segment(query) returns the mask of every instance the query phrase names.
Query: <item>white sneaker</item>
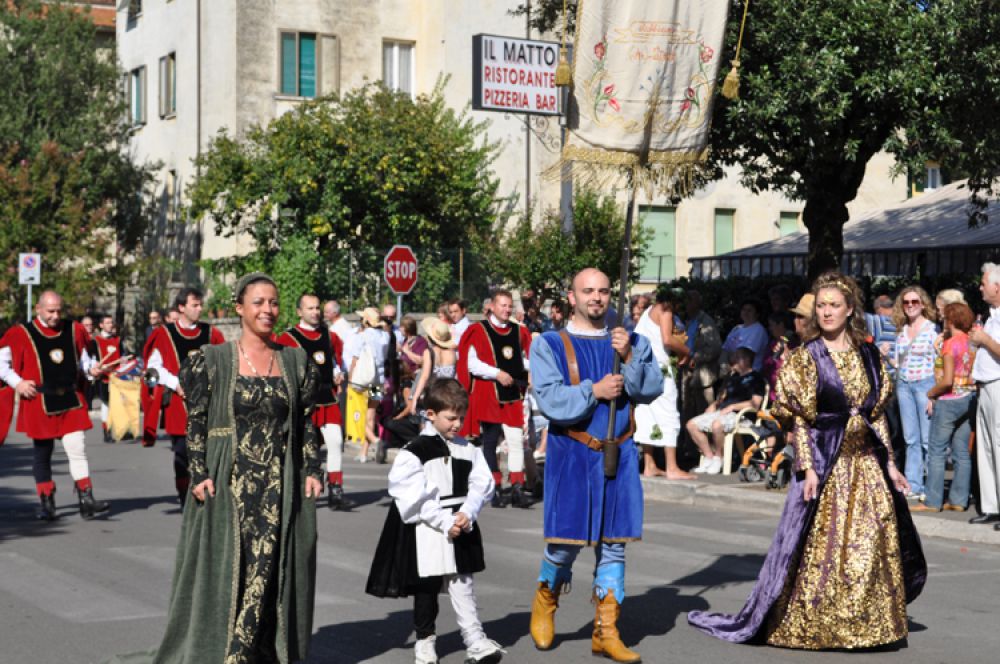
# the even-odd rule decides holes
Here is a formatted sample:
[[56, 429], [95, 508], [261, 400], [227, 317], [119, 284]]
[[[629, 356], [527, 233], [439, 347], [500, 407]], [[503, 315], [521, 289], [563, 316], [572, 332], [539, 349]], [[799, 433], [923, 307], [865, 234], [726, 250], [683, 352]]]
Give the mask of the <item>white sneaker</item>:
[[432, 635], [424, 639], [418, 639], [415, 643], [414, 650], [415, 664], [438, 664], [438, 657], [436, 651], [436, 636]]
[[722, 470], [723, 466], [723, 462], [721, 456], [714, 456], [709, 462], [703, 472], [710, 475], [720, 474]]
[[699, 465], [691, 470], [692, 473], [701, 474], [705, 473], [710, 466], [714, 458], [710, 459], [702, 457], [700, 461]]
[[467, 649], [466, 654], [467, 655], [464, 664], [495, 664], [501, 661], [502, 657], [506, 652], [499, 644], [492, 640], [484, 637]]

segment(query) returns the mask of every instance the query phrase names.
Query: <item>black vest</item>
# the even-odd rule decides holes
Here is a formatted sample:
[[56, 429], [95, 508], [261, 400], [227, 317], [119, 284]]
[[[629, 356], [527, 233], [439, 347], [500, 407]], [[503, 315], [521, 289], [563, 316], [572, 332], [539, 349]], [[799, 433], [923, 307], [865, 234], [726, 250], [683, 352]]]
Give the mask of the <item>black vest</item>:
[[79, 382], [78, 359], [75, 342], [73, 322], [64, 320], [59, 334], [54, 337], [48, 337], [39, 330], [35, 321], [24, 325], [37, 355], [41, 374], [41, 379], [38, 391], [42, 397], [43, 410], [48, 415], [56, 415], [84, 407], [77, 389]]
[[335, 355], [334, 355], [328, 329], [324, 325], [319, 325], [320, 337], [315, 340], [309, 340], [297, 327], [289, 328], [288, 333], [302, 349], [306, 351], [312, 362], [318, 367], [320, 375], [320, 384], [316, 399], [316, 404], [321, 406], [330, 405], [336, 402], [333, 395]]
[[524, 367], [520, 337], [520, 327], [512, 322], [508, 326], [506, 334], [501, 334], [490, 322], [484, 321], [482, 324], [485, 329], [492, 348], [497, 368], [509, 374], [515, 381], [511, 386], [503, 386], [499, 382], [495, 383], [498, 399], [501, 404], [519, 402], [522, 398], [522, 386], [528, 377]]
[[178, 358], [178, 369], [183, 367], [185, 362], [192, 354], [203, 346], [209, 343], [211, 338], [211, 329], [209, 325], [204, 323], [197, 323], [198, 329], [198, 333], [195, 337], [191, 338], [184, 335], [179, 331], [175, 323], [166, 323], [165, 327]]

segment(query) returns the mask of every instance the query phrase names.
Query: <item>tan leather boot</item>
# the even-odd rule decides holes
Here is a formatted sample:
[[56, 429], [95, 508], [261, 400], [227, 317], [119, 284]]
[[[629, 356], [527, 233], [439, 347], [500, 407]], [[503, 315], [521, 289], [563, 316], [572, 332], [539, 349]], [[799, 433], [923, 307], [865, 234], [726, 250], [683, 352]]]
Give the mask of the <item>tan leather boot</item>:
[[530, 628], [531, 636], [537, 649], [544, 650], [551, 648], [555, 632], [554, 616], [558, 606], [558, 600], [561, 588], [557, 586], [556, 591], [552, 591], [546, 582], [539, 582], [532, 605]]
[[599, 599], [595, 593], [593, 600], [596, 607], [596, 611], [592, 641], [592, 654], [597, 655], [602, 655], [615, 661], [632, 664], [641, 662], [641, 656], [624, 645], [620, 638], [616, 624], [620, 613], [620, 607], [613, 592], [608, 592], [604, 599]]

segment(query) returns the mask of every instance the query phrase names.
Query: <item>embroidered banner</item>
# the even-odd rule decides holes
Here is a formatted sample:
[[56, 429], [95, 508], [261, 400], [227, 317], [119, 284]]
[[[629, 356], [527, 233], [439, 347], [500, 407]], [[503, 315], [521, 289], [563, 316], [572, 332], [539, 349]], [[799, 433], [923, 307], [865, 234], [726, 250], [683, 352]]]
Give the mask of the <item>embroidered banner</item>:
[[578, 5], [574, 71], [574, 105], [570, 138], [563, 154], [564, 160], [585, 164], [630, 167], [642, 164], [650, 167], [642, 179], [655, 181], [662, 188], [675, 188], [677, 179], [707, 158], [707, 142], [730, 0], [702, 0], [695, 2], [676, 0], [580, 0]]

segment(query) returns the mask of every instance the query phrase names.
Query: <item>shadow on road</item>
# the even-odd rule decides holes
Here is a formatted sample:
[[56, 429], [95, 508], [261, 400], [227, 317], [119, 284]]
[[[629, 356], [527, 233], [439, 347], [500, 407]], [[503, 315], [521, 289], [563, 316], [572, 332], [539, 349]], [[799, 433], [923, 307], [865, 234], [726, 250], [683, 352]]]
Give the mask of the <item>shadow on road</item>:
[[706, 590], [724, 586], [731, 583], [741, 583], [756, 580], [764, 561], [764, 555], [758, 554], [726, 554], [720, 556], [709, 565], [689, 575], [673, 580], [669, 585], [676, 586], [700, 586]]
[[[405, 598], [397, 601], [396, 605], [404, 608], [398, 611], [393, 611], [383, 618], [328, 625], [320, 628], [313, 636], [311, 641], [309, 662], [322, 662], [330, 664], [345, 664], [374, 659], [394, 649], [404, 648], [411, 639], [413, 630], [412, 615], [412, 599]], [[450, 646], [442, 638], [438, 650], [441, 655], [450, 652]]]

